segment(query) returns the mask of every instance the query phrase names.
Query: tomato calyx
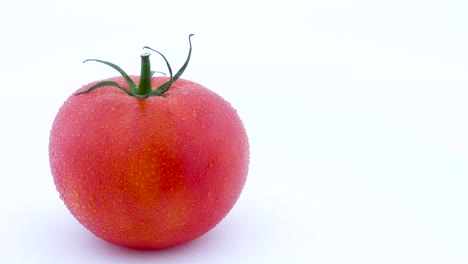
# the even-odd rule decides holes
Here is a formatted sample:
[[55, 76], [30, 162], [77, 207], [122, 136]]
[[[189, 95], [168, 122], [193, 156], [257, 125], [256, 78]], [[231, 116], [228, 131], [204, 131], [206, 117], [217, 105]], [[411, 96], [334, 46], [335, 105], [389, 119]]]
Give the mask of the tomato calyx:
[[151, 78], [156, 73], [162, 73], [160, 72], [152, 71], [149, 58], [151, 53], [145, 53], [141, 54], [141, 69], [140, 82], [137, 86], [124, 70], [115, 64], [106, 61], [95, 59], [88, 59], [83, 62], [93, 61], [101, 63], [109, 66], [119, 72], [127, 83], [129, 89], [126, 88], [113, 81], [103, 81], [95, 84], [86, 90], [75, 94], [76, 95], [86, 94], [96, 89], [104, 87], [115, 87], [125, 92], [127, 95], [139, 98], [144, 100], [152, 96], [160, 96], [165, 97], [164, 93], [168, 91], [171, 86], [183, 73], [187, 67], [191, 56], [192, 49], [191, 38], [195, 34], [189, 34], [189, 44], [190, 46], [188, 56], [184, 64], [174, 76], [172, 70], [172, 69], [168, 61], [164, 55], [158, 51], [146, 46], [142, 49], [148, 49], [159, 54], [164, 60], [167, 66], [169, 73], [169, 80], [155, 89], [151, 88]]

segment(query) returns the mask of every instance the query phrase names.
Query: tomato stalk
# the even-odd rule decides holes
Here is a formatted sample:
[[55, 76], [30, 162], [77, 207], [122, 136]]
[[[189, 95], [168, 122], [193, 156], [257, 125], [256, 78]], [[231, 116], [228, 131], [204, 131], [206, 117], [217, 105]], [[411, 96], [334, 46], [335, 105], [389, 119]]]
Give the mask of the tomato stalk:
[[151, 77], [152, 77], [150, 61], [149, 56], [150, 58], [150, 53], [145, 53], [141, 55], [141, 69], [140, 82], [137, 89], [137, 94], [140, 95], [145, 95], [151, 92], [152, 89], [151, 84]]
[[151, 86], [151, 79], [155, 72], [151, 70], [150, 61], [149, 59], [150, 53], [143, 53], [141, 56], [141, 69], [140, 82], [138, 87], [133, 81], [120, 67], [112, 63], [106, 61], [95, 59], [88, 59], [83, 62], [93, 61], [108, 65], [119, 72], [127, 83], [128, 88], [124, 87], [113, 81], [103, 81], [95, 84], [85, 91], [74, 94], [79, 95], [88, 93], [96, 89], [104, 87], [114, 87], [119, 89], [126, 93], [127, 95], [136, 97], [142, 99], [146, 99], [152, 96], [160, 96], [165, 97], [164, 93], [168, 91], [171, 86], [183, 73], [188, 65], [191, 55], [192, 49], [191, 38], [194, 34], [189, 34], [189, 44], [190, 46], [188, 56], [184, 64], [174, 76], [172, 70], [168, 61], [164, 55], [158, 51], [146, 46], [143, 49], [149, 49], [159, 54], [165, 60], [169, 73], [169, 80], [158, 87], [154, 89]]

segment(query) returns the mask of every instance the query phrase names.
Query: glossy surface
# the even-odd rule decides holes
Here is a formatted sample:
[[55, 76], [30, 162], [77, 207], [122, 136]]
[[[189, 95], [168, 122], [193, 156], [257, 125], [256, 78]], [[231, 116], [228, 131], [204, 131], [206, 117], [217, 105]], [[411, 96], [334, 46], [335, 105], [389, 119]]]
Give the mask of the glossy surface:
[[[50, 161], [54, 180], [61, 197], [73, 215], [87, 228], [97, 236], [118, 245], [139, 248], [160, 248], [176, 245], [193, 239], [207, 232], [223, 219], [237, 201], [246, 180], [249, 160], [249, 145], [244, 127], [234, 108], [222, 98], [200, 85], [180, 78], [163, 97], [151, 97], [145, 100], [129, 96], [115, 88], [101, 88], [86, 94], [70, 96], [61, 108], [54, 122], [50, 138]], [[152, 78], [154, 88], [166, 78]], [[122, 77], [112, 79], [125, 87]], [[78, 91], [85, 90], [91, 83]], [[134, 76], [135, 83], [140, 81]]]

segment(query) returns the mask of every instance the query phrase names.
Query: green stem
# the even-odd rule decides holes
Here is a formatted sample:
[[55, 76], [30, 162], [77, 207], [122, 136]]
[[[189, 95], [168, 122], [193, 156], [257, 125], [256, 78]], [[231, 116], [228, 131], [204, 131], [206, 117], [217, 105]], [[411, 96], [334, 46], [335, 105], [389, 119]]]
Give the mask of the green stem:
[[152, 73], [151, 70], [149, 56], [150, 58], [150, 53], [143, 53], [141, 56], [141, 70], [140, 81], [136, 93], [139, 95], [145, 95], [151, 92], [152, 91], [151, 82]]
[[151, 71], [150, 62], [149, 58], [151, 53], [143, 53], [141, 56], [141, 72], [139, 85], [137, 86], [129, 76], [118, 66], [112, 63], [105, 61], [93, 59], [86, 60], [83, 62], [94, 61], [108, 65], [119, 72], [127, 83], [129, 89], [126, 88], [113, 81], [103, 81], [95, 84], [85, 91], [77, 93], [75, 95], [84, 94], [99, 88], [112, 86], [124, 91], [127, 95], [136, 97], [144, 100], [152, 96], [160, 96], [165, 97], [164, 93], [170, 88], [173, 83], [175, 83], [186, 69], [190, 59], [192, 50], [191, 38], [194, 34], [189, 34], [189, 44], [190, 46], [188, 56], [184, 64], [173, 77], [171, 66], [163, 54], [155, 50], [145, 46], [144, 48], [146, 48], [156, 52], [163, 58], [167, 65], [170, 75], [169, 80], [152, 90], [151, 81], [152, 77], [155, 72]]

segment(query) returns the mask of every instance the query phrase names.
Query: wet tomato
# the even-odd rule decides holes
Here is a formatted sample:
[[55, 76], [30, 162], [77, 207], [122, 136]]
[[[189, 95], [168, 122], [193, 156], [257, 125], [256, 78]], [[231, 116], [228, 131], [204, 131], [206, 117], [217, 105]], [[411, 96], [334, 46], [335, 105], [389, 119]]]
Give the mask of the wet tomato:
[[149, 63], [149, 52], [142, 55], [142, 76], [129, 76], [115, 64], [98, 60], [91, 60], [109, 65], [120, 72], [122, 76], [86, 85], [68, 98], [58, 112], [51, 130], [49, 148], [50, 165], [54, 181], [61, 198], [72, 214], [80, 223], [97, 236], [111, 243], [134, 248], [155, 249], [177, 245], [194, 239], [204, 234], [217, 225], [230, 211], [238, 199], [246, 181], [249, 162], [249, 143], [243, 124], [236, 111], [230, 104], [218, 95], [197, 83], [179, 78], [187, 66], [192, 49], [191, 44], [189, 55], [183, 67], [174, 76], [168, 62], [170, 77], [153, 77]]

